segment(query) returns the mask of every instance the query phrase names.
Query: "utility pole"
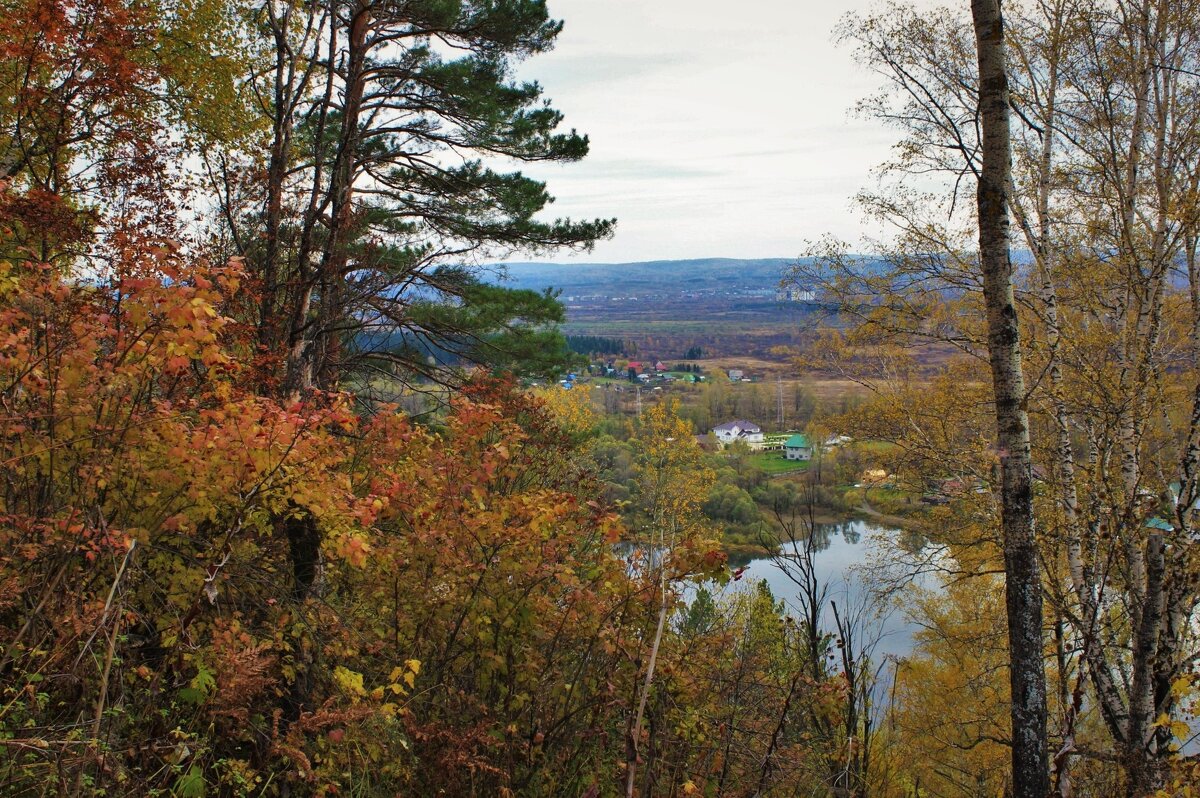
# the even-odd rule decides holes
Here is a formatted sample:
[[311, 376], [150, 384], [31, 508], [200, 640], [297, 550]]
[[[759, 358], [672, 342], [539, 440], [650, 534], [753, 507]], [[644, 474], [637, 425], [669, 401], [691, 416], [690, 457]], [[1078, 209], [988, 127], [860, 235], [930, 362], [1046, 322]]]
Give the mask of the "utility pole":
[[784, 412], [784, 389], [782, 376], [777, 376], [777, 422], [781, 431], [783, 428], [785, 419]]
[[642, 402], [640, 385], [635, 387], [636, 397], [636, 411], [638, 418], [641, 418], [642, 412]]

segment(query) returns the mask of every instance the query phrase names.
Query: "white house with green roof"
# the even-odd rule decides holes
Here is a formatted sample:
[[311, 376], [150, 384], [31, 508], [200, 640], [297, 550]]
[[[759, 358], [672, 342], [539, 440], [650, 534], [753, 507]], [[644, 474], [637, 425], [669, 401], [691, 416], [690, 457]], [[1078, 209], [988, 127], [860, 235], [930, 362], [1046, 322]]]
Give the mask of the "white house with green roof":
[[813, 453], [813, 449], [807, 437], [803, 434], [794, 434], [784, 443], [784, 452], [786, 460], [807, 461], [811, 460]]

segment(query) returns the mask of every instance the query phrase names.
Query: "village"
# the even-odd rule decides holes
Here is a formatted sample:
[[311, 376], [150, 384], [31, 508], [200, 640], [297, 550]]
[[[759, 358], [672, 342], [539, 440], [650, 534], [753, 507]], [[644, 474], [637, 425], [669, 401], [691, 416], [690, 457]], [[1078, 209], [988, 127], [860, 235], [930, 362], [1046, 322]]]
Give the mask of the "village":
[[[558, 383], [563, 390], [600, 389], [605, 412], [622, 412], [623, 403], [611, 401], [611, 395], [633, 394], [632, 413], [637, 416], [646, 403], [657, 401], [665, 391], [678, 398], [685, 407], [695, 404], [694, 386], [723, 384], [735, 387], [764, 384], [763, 375], [743, 368], [727, 368], [713, 375], [694, 363], [684, 362], [669, 366], [660, 360], [646, 361], [610, 358], [589, 363], [585, 371], [567, 373]], [[801, 470], [813, 459], [815, 448], [808, 433], [802, 429], [787, 427], [788, 419], [783, 408], [784, 388], [781, 380], [776, 383], [776, 422], [773, 430], [767, 431], [758, 423], [740, 417], [705, 425], [696, 418], [692, 421], [697, 427], [696, 440], [703, 450], [715, 452], [736, 446], [756, 455], [769, 455], [763, 460], [776, 466], [768, 471]], [[824, 438], [819, 446], [826, 453], [852, 440], [850, 436], [834, 434]]]

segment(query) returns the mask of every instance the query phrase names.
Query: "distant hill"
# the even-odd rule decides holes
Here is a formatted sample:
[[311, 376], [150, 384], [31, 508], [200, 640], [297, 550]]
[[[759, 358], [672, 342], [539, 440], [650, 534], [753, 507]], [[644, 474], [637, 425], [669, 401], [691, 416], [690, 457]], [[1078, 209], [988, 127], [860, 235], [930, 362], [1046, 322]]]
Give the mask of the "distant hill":
[[[508, 271], [504, 285], [516, 288], [543, 289], [549, 287], [562, 289], [564, 294], [658, 293], [680, 291], [773, 291], [779, 288], [781, 278], [792, 266], [812, 259], [785, 258], [737, 259], [733, 258], [703, 258], [699, 259], [665, 260], [619, 263], [534, 263], [522, 262], [493, 265], [492, 269]], [[1011, 258], [1020, 272], [1032, 265], [1032, 256], [1027, 250], [1013, 249]], [[885, 268], [883, 264], [871, 256], [857, 256], [867, 268]]]
[[507, 269], [508, 278], [503, 284], [516, 288], [542, 289], [547, 287], [560, 288], [566, 294], [619, 292], [706, 291], [732, 288], [770, 290], [778, 288], [781, 277], [789, 267], [797, 262], [795, 258], [740, 259], [726, 258], [684, 259], [623, 263], [580, 263], [576, 264], [542, 263], [511, 263], [499, 268]]

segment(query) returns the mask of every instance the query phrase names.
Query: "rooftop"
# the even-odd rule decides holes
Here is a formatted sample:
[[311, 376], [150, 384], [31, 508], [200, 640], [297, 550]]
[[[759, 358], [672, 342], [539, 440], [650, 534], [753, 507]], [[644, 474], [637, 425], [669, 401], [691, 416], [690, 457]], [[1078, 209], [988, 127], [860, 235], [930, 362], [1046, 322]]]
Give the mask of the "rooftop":
[[731, 421], [718, 425], [713, 428], [713, 432], [731, 432], [737, 430], [744, 432], [753, 433], [761, 432], [761, 428], [757, 425], [748, 421], [739, 419]]

